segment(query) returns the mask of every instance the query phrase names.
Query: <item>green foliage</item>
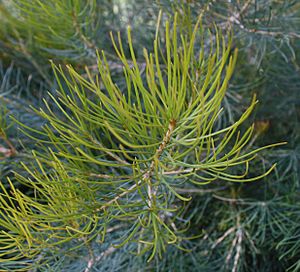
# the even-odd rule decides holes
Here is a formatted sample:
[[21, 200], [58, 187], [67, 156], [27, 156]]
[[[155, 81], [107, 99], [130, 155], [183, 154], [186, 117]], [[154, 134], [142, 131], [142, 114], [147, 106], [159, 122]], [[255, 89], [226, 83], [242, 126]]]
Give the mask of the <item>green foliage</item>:
[[[148, 90], [146, 63], [142, 48], [152, 53], [153, 39], [157, 39], [160, 65], [165, 86], [168, 87], [167, 64], [165, 45], [165, 35], [156, 35], [156, 20], [159, 8], [163, 10], [159, 29], [164, 29], [167, 20], [177, 11], [177, 32], [189, 41], [200, 12], [202, 16], [202, 34], [195, 40], [193, 59], [197, 60], [204, 44], [205, 60], [208, 60], [211, 44], [215, 42], [215, 30], [221, 31], [231, 48], [230, 56], [238, 47], [239, 53], [235, 63], [236, 67], [220, 106], [224, 109], [215, 120], [213, 131], [218, 131], [231, 126], [242, 117], [249, 104], [249, 100], [255, 93], [260, 102], [251, 116], [236, 129], [246, 133], [249, 123], [254, 122], [253, 136], [243, 149], [242, 155], [260, 146], [275, 142], [288, 141], [287, 145], [261, 151], [252, 162], [246, 178], [251, 178], [268, 170], [276, 163], [276, 169], [257, 183], [224, 182], [218, 178], [212, 182], [199, 186], [191, 182], [192, 176], [180, 179], [179, 185], [171, 174], [165, 177], [177, 194], [190, 201], [183, 201], [161, 183], [152, 185], [160, 197], [163, 187], [167, 193], [165, 197], [174, 211], [162, 212], [164, 221], [178, 237], [177, 244], [190, 251], [184, 252], [175, 246], [167, 246], [162, 259], [157, 253], [151, 262], [146, 262], [152, 250], [143, 255], [135, 255], [139, 247], [135, 237], [120, 248], [113, 247], [130, 234], [134, 218], [112, 219], [107, 227], [104, 242], [100, 223], [95, 231], [101, 234], [81, 247], [82, 239], [71, 239], [52, 248], [45, 246], [42, 252], [32, 257], [13, 261], [6, 255], [0, 266], [3, 271], [23, 270], [38, 271], [245, 271], [299, 271], [299, 176], [299, 112], [300, 96], [299, 52], [300, 7], [297, 0], [267, 0], [225, 1], [205, 0], [189, 1], [105, 0], [73, 2], [82, 7], [88, 3], [89, 9], [78, 9], [78, 24], [72, 24], [72, 9], [69, 0], [50, 1], [0, 0], [0, 57], [3, 64], [0, 68], [0, 105], [6, 138], [18, 152], [12, 156], [9, 144], [1, 137], [0, 142], [0, 178], [9, 195], [14, 196], [6, 177], [11, 180], [17, 190], [34, 200], [35, 192], [26, 179], [33, 173], [43, 176], [30, 150], [34, 150], [35, 155], [52, 182], [56, 171], [51, 162], [48, 147], [53, 151], [72, 181], [77, 177], [76, 184], [81, 190], [83, 181], [93, 183], [95, 199], [76, 202], [68, 196], [60, 202], [83, 204], [79, 211], [93, 202], [98, 207], [132, 186], [133, 182], [96, 186], [100, 178], [89, 174], [105, 174], [116, 177], [133, 176], [132, 167], [104, 167], [88, 161], [78, 162], [71, 158], [64, 158], [65, 154], [75, 156], [77, 147], [96, 159], [116, 162], [112, 157], [100, 150], [86, 146], [86, 142], [79, 144], [68, 131], [72, 131], [76, 137], [86, 140], [85, 135], [67, 117], [64, 112], [77, 124], [79, 119], [74, 115], [74, 105], [70, 109], [62, 103], [69, 104], [65, 96], [73, 94], [72, 103], [78, 107], [83, 105], [78, 95], [72, 89], [77, 85], [87, 97], [84, 101], [100, 102], [99, 96], [83, 84], [81, 78], [95, 83], [98, 77], [101, 91], [109, 97], [98, 70], [96, 51], [104, 49], [110, 76], [127, 102], [127, 82], [123, 72], [124, 65], [115, 54], [108, 33], [119, 31], [124, 39], [128, 24], [134, 34], [131, 41], [143, 86]], [[111, 132], [99, 134], [105, 125], [97, 126], [78, 114], [91, 130], [86, 131], [108, 148], [127, 162], [133, 162], [123, 154], [140, 159], [141, 150], [136, 150], [122, 144]], [[60, 121], [59, 127], [68, 138], [64, 140], [64, 155], [59, 155], [62, 146], [52, 141], [45, 126], [41, 132], [41, 126], [46, 123], [50, 132], [61, 142], [60, 135], [44, 117], [33, 113], [28, 105], [43, 109], [40, 115], [50, 115]], [[129, 203], [137, 201], [139, 207], [126, 207], [125, 214], [133, 210], [137, 213], [141, 208], [140, 193], [132, 191], [121, 197], [121, 209], [129, 196]], [[245, 172], [245, 165], [241, 164], [226, 169], [222, 172], [236, 176]], [[128, 44], [122, 43], [128, 65], [135, 70]], [[234, 147], [237, 132], [228, 143], [217, 159]], [[57, 64], [56, 73], [62, 87], [57, 86], [48, 58]], [[156, 137], [161, 143], [168, 128], [169, 120], [165, 120], [164, 126]], [[46, 98], [52, 115], [42, 102], [46, 88], [55, 99]], [[163, 163], [168, 162], [169, 142], [160, 157]], [[189, 94], [191, 82], [195, 82], [195, 75], [189, 72], [190, 77], [186, 84]], [[106, 209], [110, 212], [117, 212], [119, 203]], [[119, 120], [114, 123], [121, 132], [125, 129]], [[185, 228], [183, 233], [175, 232], [172, 226], [172, 219], [177, 229]], [[26, 125], [30, 129], [23, 134], [17, 129]], [[193, 153], [189, 153], [185, 160], [194, 163]], [[71, 63], [74, 68], [58, 67], [59, 64]], [[132, 82], [132, 105], [135, 99], [135, 88]], [[141, 171], [146, 169], [150, 162], [139, 165]], [[181, 39], [178, 34], [178, 51], [182, 50]], [[226, 67], [222, 72], [221, 83], [226, 75]], [[219, 143], [221, 137], [214, 136], [214, 143]], [[125, 68], [130, 79], [134, 74]], [[160, 83], [155, 73], [156, 84], [160, 89]], [[146, 238], [152, 239], [149, 227]], [[140, 97], [144, 113], [144, 97]], [[148, 201], [145, 184], [143, 194]], [[162, 199], [156, 199], [156, 204], [161, 205]], [[26, 168], [22, 167], [20, 161], [26, 162]], [[89, 74], [85, 70], [84, 65], [88, 65]], [[80, 113], [90, 112], [81, 108]], [[56, 104], [62, 104], [63, 112]], [[70, 75], [68, 70], [77, 71]], [[17, 179], [12, 171], [18, 172]], [[187, 240], [190, 236], [198, 239]], [[48, 198], [41, 197], [46, 203]], [[139, 127], [140, 123], [131, 128]], [[131, 143], [131, 138], [125, 138]]]
[[[34, 80], [30, 74], [29, 78], [22, 70], [17, 68], [12, 63], [6, 70], [0, 62], [0, 80], [1, 84], [0, 89], [0, 129], [1, 133], [0, 142], [0, 146], [4, 153], [0, 152], [0, 173], [1, 179], [5, 176], [9, 176], [13, 179], [12, 170], [16, 171], [25, 175], [26, 173], [23, 168], [19, 165], [20, 161], [27, 157], [28, 155], [26, 150], [34, 149], [37, 143], [18, 131], [18, 125], [9, 116], [14, 116], [21, 124], [29, 125], [34, 128], [39, 128], [45, 121], [35, 114], [34, 111], [29, 108], [28, 105], [39, 105], [41, 98], [39, 97], [45, 90], [45, 84]], [[34, 94], [33, 89], [36, 93]]]
[[[157, 33], [152, 54], [144, 50], [145, 66], [139, 67], [133, 47], [130, 27], [127, 34], [131, 62], [127, 60], [119, 33], [116, 41], [111, 34], [114, 50], [122, 63], [124, 80], [126, 87], [124, 92], [114, 82], [104, 52], [98, 54], [98, 74], [92, 74], [87, 68], [85, 75], [81, 75], [71, 66], [67, 66], [67, 71], [53, 64], [53, 68], [59, 87], [57, 98], [50, 94], [53, 103], [45, 101], [46, 108], [36, 112], [48, 123], [41, 130], [25, 127], [33, 139], [45, 144], [45, 149], [33, 152], [33, 165], [22, 163], [27, 175], [15, 174], [18, 181], [33, 191], [32, 196], [18, 190], [9, 178], [10, 190], [1, 184], [1, 230], [0, 241], [3, 267], [12, 270], [18, 261], [27, 268], [38, 266], [45, 268], [53, 261], [50, 256], [64, 248], [64, 257], [83, 247], [90, 251], [93, 243], [104, 243], [111, 235], [109, 230], [121, 224], [122, 233], [117, 231], [107, 250], [112, 252], [128, 244], [134, 245], [130, 250], [140, 255], [146, 254], [148, 262], [159, 256], [161, 259], [170, 244], [184, 250], [184, 241], [192, 238], [184, 235], [191, 222], [191, 218], [185, 216], [186, 207], [192, 198], [182, 195], [179, 191], [191, 185], [199, 186], [220, 180], [235, 182], [249, 182], [265, 177], [273, 170], [275, 165], [257, 175], [248, 175], [250, 162], [254, 160], [258, 152], [275, 144], [249, 151], [254, 125], [242, 131], [239, 126], [248, 118], [256, 103], [255, 97], [239, 119], [227, 127], [220, 127], [219, 122], [222, 111], [221, 107], [236, 60], [236, 51], [231, 55], [231, 38], [227, 42], [216, 27], [215, 34], [209, 33], [209, 48], [200, 18], [190, 33], [179, 32], [176, 14], [172, 23], [167, 20], [163, 48], [159, 42]], [[96, 260], [92, 256], [86, 266], [91, 268]], [[196, 52], [195, 43], [200, 49]]]
[[[82, 46], [93, 48], [95, 47], [90, 40], [89, 36], [93, 36], [94, 32], [92, 28], [95, 24], [95, 1], [63, 1], [59, 2], [51, 1], [27, 1], [22, 0], [18, 1], [13, 1], [10, 7], [11, 10], [9, 19], [13, 22], [12, 27], [15, 31], [16, 37], [21, 39], [24, 38], [18, 35], [30, 35], [32, 38], [32, 46], [39, 46], [47, 52], [47, 50], [58, 50], [57, 54], [67, 55], [63, 50], [68, 50], [68, 54], [78, 57], [82, 52], [86, 53]], [[26, 31], [24, 34], [21, 34], [22, 29]], [[69, 44], [68, 48], [65, 47]], [[29, 28], [25, 26], [31, 26]]]
[[[107, 54], [111, 53], [114, 51], [106, 45], [110, 44], [109, 36], [106, 34], [114, 28], [126, 32], [126, 25], [131, 24], [139, 35], [139, 38], [144, 40], [143, 43], [146, 47], [151, 43], [155, 28], [156, 16], [159, 9], [153, 4], [151, 8], [145, 8], [143, 1], [127, 1], [126, 6], [122, 0], [113, 1], [107, 0], [103, 1], [93, 0], [84, 1], [78, 0], [65, 0], [61, 1], [51, 0], [47, 1], [33, 0], [2, 0], [0, 3], [0, 20], [3, 25], [0, 29], [0, 56], [8, 60], [12, 58], [19, 65], [37, 73], [51, 88], [53, 83], [49, 66], [49, 58], [60, 63], [70, 63], [77, 64], [79, 69], [83, 62], [85, 65], [94, 64], [96, 57], [96, 49], [101, 49], [106, 48]], [[137, 28], [142, 22], [145, 26], [145, 14], [151, 14], [155, 17], [147, 19], [148, 28], [147, 32], [141, 31]]]

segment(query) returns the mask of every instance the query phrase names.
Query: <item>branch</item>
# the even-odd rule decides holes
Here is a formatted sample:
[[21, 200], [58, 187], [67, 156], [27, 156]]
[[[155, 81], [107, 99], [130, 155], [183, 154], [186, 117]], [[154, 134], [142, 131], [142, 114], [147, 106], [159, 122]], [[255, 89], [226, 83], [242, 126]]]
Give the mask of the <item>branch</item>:
[[154, 170], [156, 162], [158, 161], [167, 144], [169, 143], [171, 136], [176, 126], [176, 120], [172, 119], [169, 123], [168, 129], [164, 137], [162, 142], [158, 148], [155, 153], [154, 158], [151, 163], [150, 168], [145, 175], [145, 178], [149, 181], [147, 189], [149, 200], [148, 204], [150, 208], [152, 205], [153, 194], [154, 195], [156, 195], [156, 191], [152, 192], [152, 188], [151, 181], [149, 180], [151, 175]]
[[[94, 211], [97, 212], [103, 210], [124, 196], [133, 191], [139, 186], [146, 181], [149, 181], [150, 178], [153, 171], [154, 170], [156, 161], [159, 159], [163, 151], [170, 140], [172, 132], [174, 131], [176, 124], [176, 120], [172, 119], [169, 124], [169, 126], [167, 132], [164, 137], [162, 142], [156, 151], [153, 159], [148, 170], [144, 173], [141, 180], [134, 184], [128, 189], [106, 203], [104, 204], [99, 208]], [[147, 188], [148, 195], [149, 199], [148, 203], [150, 208], [152, 206], [152, 202], [153, 196], [157, 193], [154, 191], [153, 193], [151, 183], [149, 182]]]
[[1, 139], [6, 143], [9, 148], [8, 149], [0, 145], [0, 153], [4, 154], [4, 157], [10, 157], [16, 155], [17, 153], [16, 149], [12, 143], [6, 136], [5, 134], [1, 133], [0, 134], [0, 139]]
[[229, 235], [233, 232], [235, 231], [235, 227], [232, 227], [228, 229], [222, 236], [218, 238], [214, 244], [213, 244], [211, 248], [212, 250], [219, 244]]
[[109, 201], [101, 206], [101, 207], [95, 210], [95, 212], [97, 212], [101, 211], [105, 209], [109, 206], [115, 202], [119, 199], [126, 195], [132, 191], [133, 191], [140, 185], [141, 185], [144, 180], [145, 179], [143, 179], [139, 181], [135, 184], [130, 187], [130, 188], [118, 195], [114, 198]]
[[93, 257], [90, 259], [89, 259], [86, 269], [85, 268], [84, 272], [88, 272], [91, 271], [91, 270], [95, 263], [99, 262], [101, 259], [111, 254], [115, 251], [116, 251], [116, 248], [111, 246], [112, 247], [110, 247], [95, 258]]
[[224, 190], [228, 187], [224, 186], [223, 187], [212, 189], [205, 189], [189, 188], [178, 188], [174, 187], [174, 190], [179, 193], [194, 193], [198, 194], [199, 192], [199, 194], [204, 193], [210, 193], [218, 191]]

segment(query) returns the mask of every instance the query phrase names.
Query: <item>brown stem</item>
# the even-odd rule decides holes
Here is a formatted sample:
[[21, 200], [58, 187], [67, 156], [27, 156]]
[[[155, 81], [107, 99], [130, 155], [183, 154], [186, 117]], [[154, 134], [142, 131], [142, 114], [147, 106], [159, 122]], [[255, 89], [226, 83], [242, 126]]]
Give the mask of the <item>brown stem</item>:
[[150, 208], [153, 205], [152, 200], [153, 202], [153, 197], [156, 193], [156, 191], [152, 191], [152, 185], [150, 179], [150, 178], [155, 167], [155, 164], [160, 157], [163, 151], [170, 140], [172, 132], [173, 132], [176, 126], [176, 120], [172, 119], [169, 124], [168, 130], [167, 131], [164, 137], [162, 142], [156, 151], [153, 159], [148, 170], [144, 173], [141, 180], [140, 180], [125, 191], [118, 195], [117, 196], [101, 206], [101, 207], [95, 210], [95, 212], [97, 212], [103, 210], [113, 203], [117, 201], [124, 196], [138, 188], [142, 183], [147, 182], [148, 182], [147, 191], [149, 199], [148, 203]]
[[6, 136], [5, 134], [0, 134], [0, 138], [6, 143], [9, 148], [10, 149], [3, 148], [1, 149], [5, 149], [6, 152], [3, 152], [5, 157], [10, 157], [16, 155], [17, 153], [16, 149], [12, 143]]
[[150, 180], [150, 177], [152, 173], [154, 170], [156, 162], [158, 161], [166, 146], [169, 142], [171, 138], [172, 133], [174, 130], [176, 126], [176, 121], [175, 119], [171, 119], [169, 123], [168, 129], [164, 137], [162, 142], [158, 148], [155, 153], [154, 158], [151, 163], [150, 167], [146, 174], [145, 179], [147, 179], [148, 182], [147, 191], [149, 199], [148, 203], [150, 208], [153, 204], [153, 196], [156, 195], [156, 190], [152, 191], [152, 184]]

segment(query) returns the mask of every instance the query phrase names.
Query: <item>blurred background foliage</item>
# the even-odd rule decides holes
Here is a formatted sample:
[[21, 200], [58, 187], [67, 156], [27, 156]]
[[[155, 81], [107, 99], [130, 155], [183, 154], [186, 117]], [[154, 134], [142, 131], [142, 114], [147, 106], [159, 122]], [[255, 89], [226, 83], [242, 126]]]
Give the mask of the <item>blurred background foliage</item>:
[[[185, 246], [189, 252], [170, 247], [164, 257], [147, 264], [145, 257], [132, 255], [130, 245], [113, 251], [110, 246], [116, 237], [120, 237], [125, 230], [120, 225], [110, 230], [110, 240], [100, 245], [96, 241], [92, 248], [95, 257], [92, 267], [87, 267], [88, 252], [81, 248], [67, 255], [63, 254], [64, 248], [59, 252], [49, 254], [49, 266], [42, 271], [231, 271], [300, 271], [300, 187], [300, 125], [300, 2], [296, 0], [196, 0], [177, 1], [117, 0], [0, 0], [0, 139], [0, 176], [3, 183], [8, 175], [12, 178], [12, 171], [23, 171], [18, 162], [30, 159], [29, 151], [36, 148], [37, 143], [20, 132], [18, 122], [34, 128], [40, 128], [44, 121], [34, 114], [29, 106], [42, 107], [42, 98], [47, 99], [47, 92], [55, 93], [56, 83], [48, 60], [61, 64], [70, 63], [83, 73], [86, 65], [92, 69], [96, 64], [96, 49], [104, 49], [108, 54], [108, 60], [116, 81], [123, 71], [114, 54], [109, 35], [109, 31], [125, 33], [128, 24], [132, 27], [134, 46], [140, 66], [144, 65], [141, 58], [143, 46], [151, 51], [159, 9], [163, 11], [163, 22], [177, 10], [182, 30], [191, 31], [190, 24], [196, 20], [199, 14], [203, 13], [203, 26], [214, 31], [216, 26], [225, 31], [230, 29], [234, 35], [232, 49], [239, 48], [237, 65], [224, 102], [224, 111], [221, 122], [225, 124], [230, 123], [245, 110], [252, 95], [256, 93], [260, 102], [252, 119], [255, 123], [255, 135], [252, 143], [253, 147], [285, 140], [288, 145], [265, 151], [260, 155], [257, 169], [252, 168], [252, 173], [261, 172], [261, 162], [267, 167], [277, 161], [277, 168], [272, 174], [260, 181], [248, 184], [227, 184], [217, 183], [206, 185], [201, 189], [188, 188], [181, 193], [194, 198], [184, 210], [191, 222], [190, 235], [201, 234], [198, 239], [188, 241]], [[15, 263], [16, 269], [22, 267], [22, 263]], [[3, 262], [1, 269], [9, 270]], [[9, 116], [13, 116], [17, 121], [13, 121]]]

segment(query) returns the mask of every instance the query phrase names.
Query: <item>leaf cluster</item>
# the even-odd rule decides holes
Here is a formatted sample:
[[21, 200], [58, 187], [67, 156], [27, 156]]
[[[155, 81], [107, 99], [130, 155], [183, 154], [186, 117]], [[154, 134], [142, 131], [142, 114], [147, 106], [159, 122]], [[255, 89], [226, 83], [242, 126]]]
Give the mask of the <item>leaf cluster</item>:
[[[59, 88], [57, 98], [50, 94], [53, 104], [45, 103], [46, 108], [36, 112], [47, 122], [41, 131], [25, 126], [25, 134], [31, 133], [31, 137], [48, 146], [48, 150], [33, 152], [34, 165], [22, 164], [28, 176], [16, 173], [16, 180], [33, 191], [33, 196], [20, 191], [8, 178], [10, 190], [1, 184], [1, 221], [2, 229], [0, 237], [1, 255], [5, 263], [14, 265], [16, 260], [31, 259], [40, 260], [49, 250], [55, 252], [62, 245], [69, 243], [68, 253], [85, 245], [88, 249], [92, 241], [105, 242], [109, 227], [125, 222], [128, 230], [115, 240], [112, 247], [119, 248], [131, 242], [135, 245], [134, 251], [139, 255], [147, 254], [148, 262], [157, 256], [162, 257], [170, 243], [182, 249], [182, 241], [186, 239], [183, 233], [189, 226], [190, 221], [184, 219], [184, 207], [192, 198], [181, 195], [177, 190], [189, 184], [199, 186], [218, 180], [238, 182], [254, 181], [267, 175], [274, 169], [274, 165], [260, 175], [248, 176], [249, 164], [260, 150], [273, 146], [266, 146], [252, 151], [248, 149], [254, 125], [242, 132], [240, 127], [250, 114], [256, 103], [255, 96], [247, 110], [231, 125], [221, 128], [217, 125], [222, 111], [221, 105], [236, 62], [236, 52], [231, 55], [231, 40], [226, 41], [221, 33], [215, 28], [215, 34], [209, 33], [210, 40], [208, 50], [200, 18], [195, 25], [191, 33], [183, 33], [178, 30], [176, 14], [172, 23], [167, 21], [164, 36], [164, 48], [159, 42], [157, 32], [152, 54], [144, 49], [145, 67], [145, 81], [133, 49], [130, 27], [127, 33], [128, 47], [130, 51], [131, 63], [127, 61], [119, 33], [117, 40], [111, 35], [114, 48], [119, 59], [122, 63], [126, 89], [122, 90], [114, 83], [104, 52], [98, 54], [98, 75], [93, 75], [87, 68], [85, 76], [81, 75], [71, 66], [67, 66], [66, 73], [62, 67], [53, 65]], [[232, 170], [237, 166], [244, 170], [238, 173]], [[200, 50], [195, 52], [195, 44], [200, 44]]]

